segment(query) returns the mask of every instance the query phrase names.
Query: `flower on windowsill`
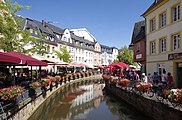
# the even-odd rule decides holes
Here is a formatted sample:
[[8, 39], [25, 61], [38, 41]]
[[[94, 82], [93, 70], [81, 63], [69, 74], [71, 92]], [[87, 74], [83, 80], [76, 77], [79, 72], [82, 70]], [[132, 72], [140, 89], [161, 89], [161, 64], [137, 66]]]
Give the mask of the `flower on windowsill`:
[[23, 87], [19, 86], [9, 86], [11, 87], [1, 89], [0, 92], [1, 99], [6, 100], [16, 100], [16, 98], [20, 96], [25, 90]]

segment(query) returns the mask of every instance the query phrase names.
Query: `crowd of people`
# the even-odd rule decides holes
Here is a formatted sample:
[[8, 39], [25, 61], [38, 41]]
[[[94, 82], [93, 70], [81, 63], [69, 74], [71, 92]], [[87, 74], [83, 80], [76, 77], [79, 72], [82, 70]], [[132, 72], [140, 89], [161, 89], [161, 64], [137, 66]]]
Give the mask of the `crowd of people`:
[[148, 83], [146, 82], [150, 82], [154, 85], [162, 84], [165, 87], [170, 89], [174, 87], [173, 82], [173, 77], [169, 71], [167, 74], [165, 68], [160, 75], [159, 73], [158, 75], [158, 72], [154, 72], [153, 75], [148, 74], [147, 76], [145, 73], [141, 73], [140, 71], [136, 71], [132, 69], [126, 69], [118, 68], [114, 68], [111, 73], [112, 76], [116, 76], [120, 78], [120, 79], [125, 78], [130, 80], [134, 82], [139, 82], [137, 81]]

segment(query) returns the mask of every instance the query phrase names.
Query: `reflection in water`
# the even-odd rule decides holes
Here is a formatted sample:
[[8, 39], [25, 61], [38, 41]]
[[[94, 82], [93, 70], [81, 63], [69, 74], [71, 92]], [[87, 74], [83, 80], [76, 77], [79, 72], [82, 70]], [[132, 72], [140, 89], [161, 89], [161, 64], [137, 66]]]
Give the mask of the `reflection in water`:
[[132, 108], [128, 108], [128, 106], [124, 105], [122, 105], [126, 103], [117, 102], [117, 100], [110, 96], [103, 95], [102, 91], [104, 87], [104, 84], [99, 84], [91, 83], [89, 84], [83, 85], [75, 84], [67, 86], [61, 89], [56, 93], [53, 95], [33, 114], [29, 120], [81, 120], [119, 120], [117, 119], [124, 120], [143, 120], [145, 119], [139, 116], [138, 116], [136, 111], [131, 111]]

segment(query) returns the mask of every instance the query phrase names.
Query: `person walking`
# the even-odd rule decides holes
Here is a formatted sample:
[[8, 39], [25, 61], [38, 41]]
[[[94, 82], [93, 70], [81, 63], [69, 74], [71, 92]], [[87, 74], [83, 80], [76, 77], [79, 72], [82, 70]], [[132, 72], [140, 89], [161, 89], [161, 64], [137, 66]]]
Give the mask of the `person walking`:
[[146, 75], [144, 74], [146, 73], [142, 73], [141, 80], [143, 82], [147, 83], [148, 81], [148, 79]]
[[158, 78], [158, 73], [156, 72], [154, 72], [152, 77], [153, 83], [157, 85], [159, 81]]
[[172, 88], [173, 80], [173, 78], [170, 72], [168, 72], [167, 75], [167, 84], [170, 89]]
[[167, 78], [166, 75], [166, 71], [164, 69], [161, 77], [161, 81], [166, 88], [167, 86], [167, 81], [166, 83]]

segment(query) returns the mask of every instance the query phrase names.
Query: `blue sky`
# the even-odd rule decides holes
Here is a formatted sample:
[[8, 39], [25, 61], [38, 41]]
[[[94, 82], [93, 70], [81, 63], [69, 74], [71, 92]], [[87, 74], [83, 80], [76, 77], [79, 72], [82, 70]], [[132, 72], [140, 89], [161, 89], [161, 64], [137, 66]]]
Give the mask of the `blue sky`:
[[99, 43], [107, 46], [120, 48], [127, 44], [127, 47], [130, 43], [134, 25], [134, 23], [145, 19], [141, 17], [142, 13], [152, 4], [154, 0], [13, 0], [22, 5], [27, 5], [32, 7], [28, 10], [21, 10], [18, 14], [28, 18], [35, 19], [40, 21], [42, 20], [56, 22], [53, 24], [61, 28], [66, 28], [70, 29], [79, 28], [85, 28], [96, 38]]

